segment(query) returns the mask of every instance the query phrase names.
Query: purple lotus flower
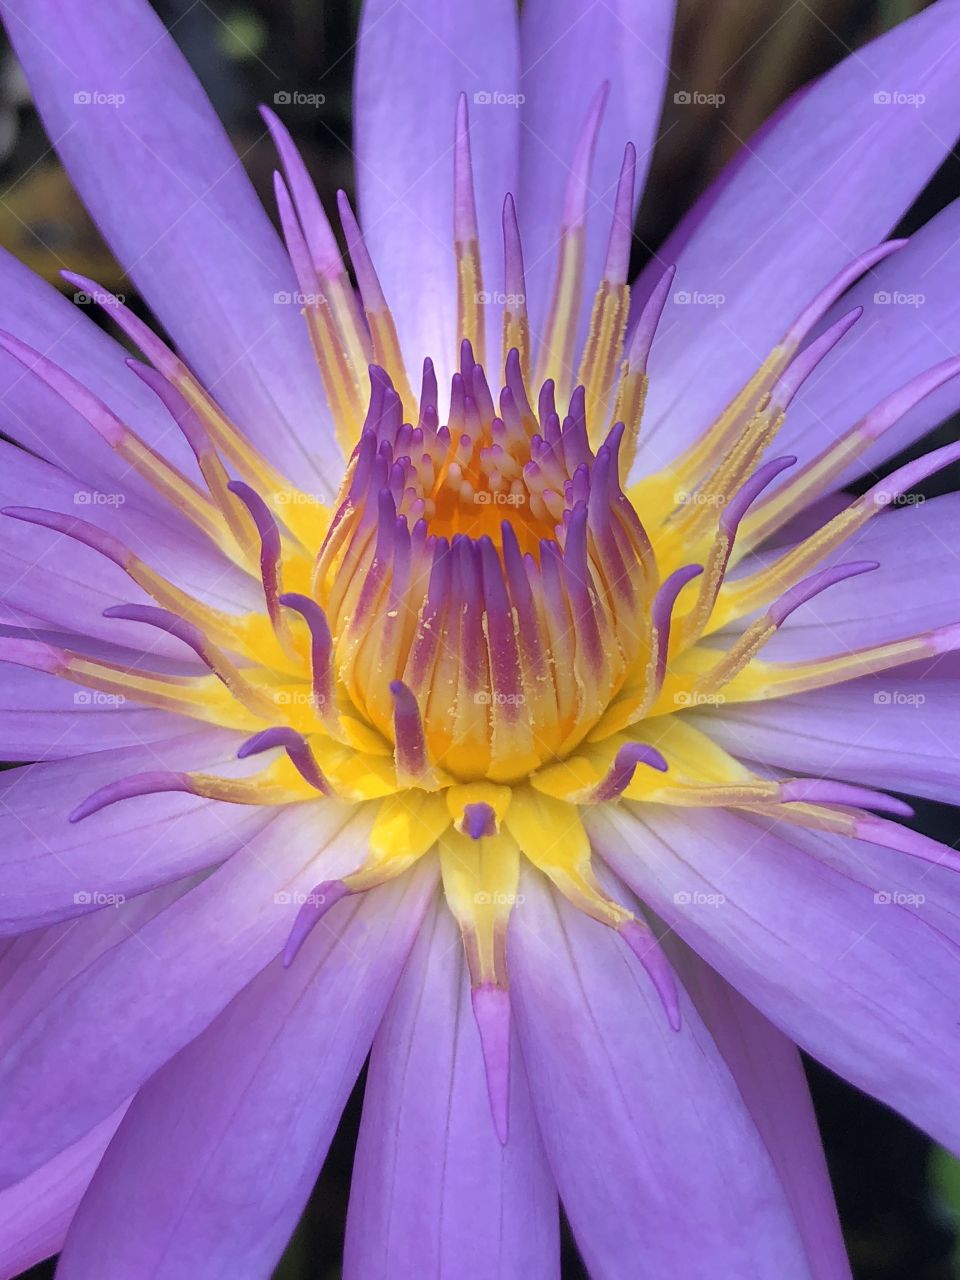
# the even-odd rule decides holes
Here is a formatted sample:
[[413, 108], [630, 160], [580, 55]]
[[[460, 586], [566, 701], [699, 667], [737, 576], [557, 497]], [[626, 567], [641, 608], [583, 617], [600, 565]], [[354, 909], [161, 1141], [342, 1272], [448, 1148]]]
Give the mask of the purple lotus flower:
[[[837, 1277], [849, 1274], [796, 1044], [951, 1146], [960, 1146], [956, 985], [960, 906], [955, 852], [896, 821], [912, 811], [888, 791], [953, 800], [957, 783], [957, 498], [901, 500], [960, 450], [946, 446], [877, 480], [882, 463], [960, 405], [955, 271], [960, 209], [951, 205], [909, 241], [883, 241], [951, 147], [960, 108], [960, 4], [942, 0], [846, 61], [779, 111], [678, 228], [651, 267], [628, 286], [631, 228], [662, 95], [672, 16], [667, 0], [590, 7], [571, 0], [452, 4], [367, 0], [355, 77], [360, 225], [343, 199], [340, 212], [358, 292], [289, 134], [270, 110], [282, 245], [177, 48], [143, 0], [7, 0], [2, 11], [53, 144], [171, 347], [96, 283], [68, 274], [143, 354], [139, 361], [11, 257], [1, 259], [3, 500], [0, 756], [35, 763], [2, 774], [3, 1054], [0, 1064], [0, 1260], [6, 1277], [62, 1247], [61, 1280], [268, 1276], [306, 1201], [353, 1083], [371, 1057], [347, 1225], [345, 1277], [556, 1277], [560, 1200], [592, 1277]], [[873, 477], [855, 500], [840, 487]]]

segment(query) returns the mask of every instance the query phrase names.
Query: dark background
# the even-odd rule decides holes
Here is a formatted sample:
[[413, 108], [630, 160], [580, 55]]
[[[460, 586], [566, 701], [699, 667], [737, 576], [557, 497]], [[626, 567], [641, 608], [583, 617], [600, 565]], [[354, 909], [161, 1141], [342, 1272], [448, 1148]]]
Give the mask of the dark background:
[[[923, 0], [681, 0], [662, 133], [639, 216], [634, 251], [638, 268], [738, 147], [786, 96], [876, 34], [923, 7]], [[324, 105], [283, 111], [329, 209], [339, 186], [352, 192], [350, 92], [359, 3], [350, 0], [155, 0], [156, 7], [197, 71], [269, 209], [275, 156], [255, 108], [286, 84], [324, 95]], [[807, 1067], [856, 1280], [946, 1280], [960, 1277], [960, 1166], [907, 1123], [810, 1061]], [[16, 63], [5, 47], [0, 52], [0, 243], [54, 283], [64, 265], [136, 298], [78, 202], [43, 133]], [[276, 1280], [337, 1280], [363, 1080], [356, 1089], [300, 1227], [276, 1273]], [[897, 230], [908, 234], [960, 194], [960, 160], [953, 154]], [[953, 844], [958, 839], [955, 809], [921, 802], [915, 825]], [[680, 86], [726, 97], [720, 107], [675, 106], [671, 91]], [[960, 472], [954, 467], [922, 489], [927, 496], [960, 487]], [[564, 1279], [585, 1276], [567, 1232], [564, 1253]], [[27, 1273], [32, 1280], [53, 1276], [52, 1262]], [[956, 439], [955, 421], [938, 430], [936, 437]], [[890, 467], [938, 442], [929, 438]]]

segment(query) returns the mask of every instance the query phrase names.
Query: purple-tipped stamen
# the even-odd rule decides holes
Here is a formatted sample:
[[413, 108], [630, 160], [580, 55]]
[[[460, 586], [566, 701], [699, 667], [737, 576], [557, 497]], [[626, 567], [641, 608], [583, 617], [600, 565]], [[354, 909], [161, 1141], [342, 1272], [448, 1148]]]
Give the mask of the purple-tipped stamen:
[[226, 486], [243, 504], [255, 524], [260, 541], [260, 568], [266, 608], [275, 632], [279, 633], [283, 630], [279, 599], [282, 589], [282, 541], [280, 531], [276, 521], [263, 499], [254, 489], [243, 481], [233, 480]]
[[282, 748], [302, 778], [317, 791], [329, 797], [335, 796], [335, 791], [324, 775], [311, 751], [308, 743], [303, 735], [286, 726], [277, 726], [260, 731], [242, 744], [236, 755], [241, 759], [276, 748]]
[[848, 579], [875, 570], [880, 566], [878, 561], [858, 561], [826, 568], [806, 577], [778, 598], [767, 610], [767, 618], [774, 626], [779, 627], [798, 608], [832, 586]]
[[416, 698], [408, 686], [400, 680], [390, 682], [390, 691], [394, 704], [393, 718], [395, 743], [395, 756], [398, 771], [407, 778], [416, 779], [425, 777], [430, 769], [421, 714]]
[[351, 893], [342, 880], [331, 880], [320, 883], [311, 890], [306, 900], [301, 906], [287, 939], [282, 954], [282, 965], [289, 969], [311, 932], [333, 906]]
[[123, 800], [141, 796], [170, 792], [198, 793], [189, 774], [182, 772], [149, 771], [113, 781], [98, 789], [73, 809], [69, 815], [69, 822], [77, 823], [106, 807]]
[[780, 799], [787, 803], [799, 802], [842, 805], [876, 809], [904, 817], [912, 817], [914, 812], [910, 805], [896, 798], [874, 790], [828, 779], [800, 778], [784, 782], [780, 788]]
[[477, 840], [495, 835], [497, 831], [497, 819], [493, 807], [484, 801], [465, 804], [460, 826], [463, 832], [473, 840]]
[[589, 799], [589, 803], [602, 803], [617, 799], [629, 785], [637, 768], [642, 765], [660, 772], [667, 772], [668, 765], [662, 754], [655, 748], [647, 744], [632, 742], [620, 747], [606, 776], [601, 783], [597, 785]]

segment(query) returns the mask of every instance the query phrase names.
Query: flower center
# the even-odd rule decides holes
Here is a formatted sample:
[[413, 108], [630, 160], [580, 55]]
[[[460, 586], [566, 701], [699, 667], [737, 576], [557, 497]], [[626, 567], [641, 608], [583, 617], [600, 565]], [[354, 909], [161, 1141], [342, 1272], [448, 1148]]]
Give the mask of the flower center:
[[435, 379], [427, 362], [418, 426], [404, 425], [400, 398], [382, 371], [374, 371], [371, 405], [315, 569], [317, 595], [333, 628], [335, 671], [361, 715], [388, 737], [393, 733], [396, 682], [403, 682], [420, 707], [429, 758], [458, 780], [520, 780], [545, 761], [563, 756], [594, 727], [638, 657], [644, 642], [642, 620], [651, 590], [650, 542], [620, 487], [617, 456], [623, 429], [615, 426], [595, 454], [589, 444], [582, 387], [575, 392], [563, 421], [555, 410], [553, 383], [544, 384], [535, 413], [528, 401], [516, 350], [509, 356], [497, 414], [485, 375], [466, 340], [452, 385], [448, 421], [439, 427]]

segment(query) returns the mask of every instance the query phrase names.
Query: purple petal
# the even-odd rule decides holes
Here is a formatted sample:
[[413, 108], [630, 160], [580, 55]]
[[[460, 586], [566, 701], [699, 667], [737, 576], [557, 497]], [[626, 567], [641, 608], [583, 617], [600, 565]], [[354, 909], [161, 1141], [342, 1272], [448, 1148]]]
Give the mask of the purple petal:
[[958, 571], [955, 550], [960, 536], [960, 494], [951, 494], [879, 513], [822, 564], [827, 567], [852, 558], [877, 561], [881, 567], [827, 592], [789, 618], [764, 649], [764, 660], [792, 662], [900, 639], [959, 621], [960, 611], [953, 586]]
[[0, 1144], [3, 1185], [19, 1179], [98, 1122], [189, 1041], [201, 1033], [238, 991], [279, 954], [297, 908], [297, 897], [316, 883], [318, 867], [338, 876], [352, 870], [369, 835], [371, 815], [326, 802], [293, 806], [279, 813], [269, 827], [200, 884], [60, 988], [0, 1062]]
[[509, 938], [516, 1022], [536, 1115], [567, 1214], [591, 1276], [702, 1275], [705, 1252], [713, 1275], [806, 1275], [803, 1248], [778, 1174], [735, 1080], [689, 998], [683, 1001], [683, 1027], [678, 1033], [667, 1025], [655, 993], [632, 954], [613, 933], [570, 906], [530, 871], [522, 880], [523, 903], [514, 912]]
[[716, 194], [707, 192], [705, 213], [691, 212], [694, 229], [678, 253], [667, 258], [677, 262], [676, 289], [687, 296], [719, 297], [719, 305], [670, 302], [650, 357], [650, 383], [638, 467], [651, 470], [691, 442], [735, 395], [821, 286], [852, 259], [888, 234], [950, 150], [960, 109], [960, 21], [953, 5], [935, 5], [854, 53], [790, 103], [771, 128], [763, 130]]
[[456, 926], [444, 903], [439, 901], [416, 943], [373, 1048], [351, 1190], [344, 1267], [345, 1280], [386, 1280], [405, 1275], [455, 1275], [461, 1279], [554, 1280], [559, 1270], [557, 1197], [531, 1110], [527, 1082], [518, 1053], [512, 1053], [510, 1138], [503, 1148], [495, 1134], [488, 1101], [483, 1063]]
[[[484, 291], [494, 294], [503, 289], [503, 245], [500, 222], [503, 197], [516, 187], [519, 122], [516, 103], [518, 68], [516, 9], [511, 0], [463, 0], [453, 5], [440, 0], [417, 0], [399, 5], [390, 0], [368, 0], [363, 9], [355, 82], [355, 140], [358, 192], [364, 235], [397, 326], [409, 370], [418, 370], [425, 355], [434, 358], [441, 387], [449, 380], [457, 346], [455, 298], [453, 151], [455, 112], [459, 93], [466, 93], [470, 118], [470, 144], [474, 166]], [[500, 349], [499, 308], [490, 305], [487, 328], [491, 354]]]
[[120, 748], [56, 762], [40, 762], [0, 774], [0, 932], [10, 934], [80, 915], [220, 862], [259, 834], [272, 812], [255, 806], [238, 807], [183, 794], [167, 794], [127, 800], [74, 825], [67, 820], [70, 812], [102, 785], [145, 768], [199, 769], [217, 774], [230, 772], [240, 736], [228, 730], [190, 729], [179, 737], [147, 746], [132, 742]]
[[[0, 511], [26, 506], [89, 522], [121, 541], [125, 547], [174, 583], [204, 601], [233, 613], [258, 608], [258, 596], [247, 577], [227, 561], [220, 551], [183, 522], [169, 522], [162, 513], [147, 511], [122, 488], [113, 490], [105, 474], [91, 484], [75, 478], [13, 446], [0, 441]], [[29, 620], [131, 645], [138, 630], [144, 649], [183, 657], [182, 647], [157, 642], [156, 632], [119, 625], [102, 618], [103, 609], [120, 602], [149, 599], [124, 571], [97, 550], [59, 532], [1, 514], [0, 519], [0, 620], [17, 626]]]
[[912, 664], [908, 670], [894, 670], [833, 687], [771, 702], [732, 704], [700, 726], [735, 756], [786, 771], [841, 779], [956, 804], [960, 799], [960, 681], [939, 677], [935, 659], [930, 675], [919, 679]]
[[815, 1280], [849, 1280], [850, 1272], [816, 1120], [800, 1055], [795, 1045], [688, 948], [673, 937], [668, 949], [689, 993], [735, 1079], [779, 1175], [804, 1242], [811, 1277]]
[[0, 1192], [0, 1222], [4, 1223], [0, 1236], [0, 1274], [6, 1277], [16, 1276], [61, 1249], [69, 1224], [99, 1162], [123, 1115], [123, 1107], [69, 1148], [54, 1157], [22, 1181]]
[[[919, 230], [904, 248], [883, 262], [829, 311], [821, 327], [830, 323], [844, 310], [861, 305], [865, 311], [852, 343], [839, 345], [826, 359], [799, 396], [779, 436], [776, 449], [801, 449], [807, 459], [840, 437], [882, 399], [960, 348], [960, 300], [950, 282], [956, 274], [960, 233], [960, 201], [955, 201]], [[861, 455], [835, 483], [844, 484], [896, 454], [960, 408], [960, 379], [955, 378], [927, 397]]]
[[586, 319], [602, 272], [607, 241], [613, 221], [617, 183], [626, 144], [631, 141], [637, 149], [637, 179], [634, 202], [638, 204], [658, 124], [669, 63], [674, 4], [669, 0], [624, 0], [614, 5], [584, 5], [578, 0], [527, 0], [521, 13], [521, 90], [524, 96], [521, 112], [520, 166], [521, 184], [517, 207], [521, 225], [532, 333], [542, 333], [555, 268], [564, 192], [570, 170], [574, 146], [595, 95], [603, 83], [609, 83], [609, 94], [597, 142], [588, 201], [585, 279], [586, 287], [582, 318]]
[[[5, 250], [0, 250], [0, 329], [13, 334], [82, 381], [153, 448], [194, 478], [197, 472], [192, 455], [179, 431], [171, 431], [170, 419], [157, 401], [124, 364], [128, 353], [93, 321], [94, 305], [88, 300], [77, 306]], [[0, 423], [6, 436], [93, 486], [134, 493], [156, 510], [161, 505], [149, 486], [132, 474], [129, 467], [62, 400], [5, 351], [0, 351]]]
[[296, 306], [277, 304], [274, 296], [295, 291], [293, 271], [239, 161], [191, 69], [146, 0], [103, 0], [65, 5], [56, 0], [10, 0], [2, 14], [46, 128], [80, 194], [117, 257], [190, 364], [266, 456], [293, 476], [309, 475], [322, 492], [335, 482], [318, 463], [340, 461], [331, 433], [325, 431], [322, 393], [305, 326]]
[[133, 703], [121, 704], [108, 696], [84, 690], [59, 677], [0, 661], [0, 739], [5, 759], [9, 761], [57, 760], [115, 748], [147, 745], [182, 736], [187, 726], [183, 718], [161, 711], [142, 708]]
[[[145, 923], [190, 890], [197, 878], [158, 889], [79, 919], [5, 940], [0, 963], [0, 984], [5, 992], [0, 1022], [0, 1045], [10, 1046], [63, 985], [110, 948], [134, 935]], [[69, 1222], [125, 1109], [125, 1102], [116, 1113], [22, 1180], [0, 1193], [0, 1220], [5, 1224], [0, 1236], [0, 1272], [8, 1276], [61, 1248]], [[19, 1266], [11, 1265], [14, 1257], [21, 1261]]]
[[137, 1274], [172, 1280], [205, 1273], [266, 1275], [277, 1261], [314, 1184], [336, 1126], [435, 885], [436, 870], [424, 865], [409, 875], [339, 907], [312, 936], [297, 967], [287, 972], [277, 960], [235, 997], [208, 1029], [162, 1068], [138, 1094], [96, 1174], [71, 1227], [58, 1270], [62, 1280], [124, 1280]]
[[[895, 1108], [955, 1150], [960, 1146], [960, 1116], [956, 1104], [956, 1080], [960, 1062], [960, 1042], [955, 1013], [955, 977], [960, 944], [955, 907], [952, 930], [919, 903], [895, 899], [896, 883], [879, 881], [870, 871], [881, 863], [862, 854], [864, 844], [840, 839], [808, 839], [811, 833], [764, 829], [761, 824], [725, 811], [712, 811], [709, 820], [652, 806], [632, 806], [609, 813], [587, 815], [594, 845], [609, 864], [692, 947], [778, 1027], [833, 1070]], [[907, 857], [879, 850], [907, 876], [949, 874], [919, 861], [920, 873], [906, 871]], [[843, 865], [834, 867], [809, 849], [823, 845], [843, 852]]]
[[7, 939], [0, 964], [0, 976], [4, 991], [4, 1001], [0, 1016], [0, 1046], [5, 1051], [13, 1046], [32, 1022], [68, 983], [113, 947], [131, 938], [150, 921], [190, 892], [203, 877], [203, 872], [126, 900], [105, 906], [86, 915]]

